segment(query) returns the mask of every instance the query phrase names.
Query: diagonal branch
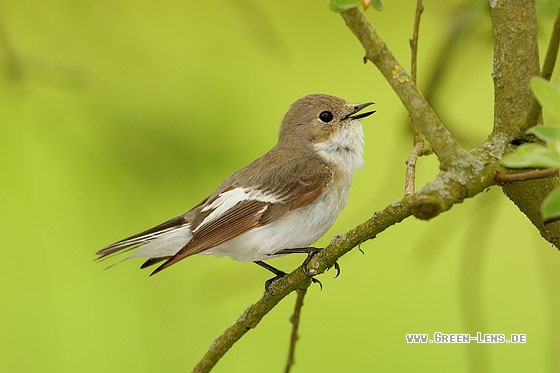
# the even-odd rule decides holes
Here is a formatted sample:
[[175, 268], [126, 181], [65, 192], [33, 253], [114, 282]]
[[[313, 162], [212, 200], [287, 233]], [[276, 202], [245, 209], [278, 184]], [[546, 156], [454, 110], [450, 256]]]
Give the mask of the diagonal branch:
[[[486, 156], [487, 150], [481, 151], [476, 155], [487, 167], [464, 168], [440, 173], [435, 180], [429, 183], [412, 196], [406, 196], [374, 214], [371, 218], [349, 231], [334, 238], [327, 247], [318, 253], [310, 260], [308, 269], [320, 274], [332, 267], [337, 260], [355, 247], [368, 240], [374, 239], [379, 233], [412, 215], [426, 219], [431, 218], [469, 197], [474, 196], [494, 184], [494, 177], [499, 160], [491, 156]], [[298, 289], [306, 289], [311, 283], [311, 279], [302, 272], [301, 268], [297, 268], [290, 274], [271, 284], [269, 291], [264, 293], [260, 300], [248, 307], [233, 325], [229, 328], [212, 343], [209, 350], [192, 371], [198, 373], [209, 372], [212, 368], [231, 347], [251, 329], [255, 328], [265, 315], [290, 293]]]
[[365, 50], [367, 59], [373, 62], [384, 76], [397, 94], [413, 120], [417, 123], [419, 129], [424, 135], [438, 157], [442, 170], [447, 170], [454, 164], [469, 155], [460, 146], [438, 116], [434, 110], [419, 91], [411, 77], [399, 63], [364, 15], [359, 9], [354, 8], [341, 13], [347, 25], [361, 43]]
[[[293, 272], [270, 285], [269, 291], [264, 293], [260, 300], [248, 307], [233, 325], [229, 328], [212, 343], [209, 350], [192, 371], [198, 373], [209, 372], [224, 354], [242, 337], [250, 330], [256, 327], [263, 317], [284, 298], [293, 291], [299, 289], [306, 289], [311, 283], [311, 279], [304, 274], [301, 269], [297, 268]], [[388, 206], [383, 210], [374, 214], [372, 218], [343, 235], [337, 237], [323, 250], [312, 258], [310, 264], [320, 273], [331, 267], [338, 258], [366, 240], [374, 237], [389, 227], [401, 221], [411, 215], [412, 199], [405, 199]]]

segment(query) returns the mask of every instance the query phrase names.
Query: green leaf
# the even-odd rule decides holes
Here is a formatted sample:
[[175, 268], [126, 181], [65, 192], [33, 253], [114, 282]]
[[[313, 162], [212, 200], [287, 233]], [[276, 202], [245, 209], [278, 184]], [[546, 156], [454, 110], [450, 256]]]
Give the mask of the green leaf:
[[556, 142], [560, 141], [560, 127], [558, 126], [543, 125], [539, 125], [531, 128], [526, 133], [532, 134], [544, 141], [551, 142]]
[[560, 156], [556, 153], [544, 146], [531, 143], [523, 144], [514, 152], [503, 156], [501, 163], [506, 167], [511, 168], [560, 168]]
[[558, 220], [560, 217], [560, 187], [557, 187], [546, 197], [541, 207], [541, 213], [545, 222], [550, 221]]
[[383, 5], [381, 0], [373, 0], [371, 1], [371, 5], [375, 10], [379, 11], [383, 11]]
[[332, 11], [336, 12], [340, 12], [353, 8], [357, 7], [361, 4], [361, 0], [330, 0], [330, 7]]
[[545, 79], [538, 77], [534, 77], [536, 78], [532, 78], [530, 83], [534, 94], [538, 101], [546, 112], [553, 117], [556, 122], [560, 121], [560, 88], [559, 88]]

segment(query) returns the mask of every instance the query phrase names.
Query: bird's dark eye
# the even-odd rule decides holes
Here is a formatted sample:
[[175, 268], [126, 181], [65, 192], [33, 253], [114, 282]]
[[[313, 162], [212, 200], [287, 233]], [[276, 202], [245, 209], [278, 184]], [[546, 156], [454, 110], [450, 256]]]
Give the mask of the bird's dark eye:
[[333, 114], [330, 112], [328, 111], [324, 111], [320, 113], [319, 118], [322, 122], [327, 123], [331, 122], [333, 119]]

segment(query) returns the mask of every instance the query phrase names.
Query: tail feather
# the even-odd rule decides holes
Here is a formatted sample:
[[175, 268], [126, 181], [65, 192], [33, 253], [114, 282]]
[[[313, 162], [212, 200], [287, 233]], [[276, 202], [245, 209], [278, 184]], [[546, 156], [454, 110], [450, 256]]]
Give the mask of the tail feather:
[[169, 258], [170, 257], [160, 257], [156, 258], [151, 258], [147, 260], [142, 264], [140, 268], [143, 269], [149, 267], [158, 263]]
[[116, 264], [128, 259], [141, 257], [149, 259], [142, 267], [142, 268], [158, 262], [174, 255], [192, 239], [192, 233], [190, 227], [190, 223], [185, 220], [183, 216], [179, 216], [147, 230], [114, 243], [100, 250], [95, 254], [98, 255], [97, 260], [101, 260], [136, 249], [136, 252]]
[[[173, 257], [169, 257], [167, 258], [160, 258], [162, 259], [166, 259], [166, 261], [160, 265], [153, 271], [150, 274], [150, 276], [152, 276], [166, 268], [174, 263], [174, 261], [172, 261]], [[152, 263], [150, 264], [155, 264], [156, 262]]]

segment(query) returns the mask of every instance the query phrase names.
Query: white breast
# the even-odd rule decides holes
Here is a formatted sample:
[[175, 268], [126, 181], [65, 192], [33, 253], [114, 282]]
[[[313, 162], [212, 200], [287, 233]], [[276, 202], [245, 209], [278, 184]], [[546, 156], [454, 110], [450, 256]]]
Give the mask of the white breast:
[[364, 161], [362, 157], [363, 152], [364, 138], [361, 122], [356, 119], [342, 125], [344, 126], [336, 131], [328, 141], [315, 144], [315, 149], [320, 156], [327, 162], [335, 165], [347, 173], [351, 176], [354, 171], [364, 167]]

